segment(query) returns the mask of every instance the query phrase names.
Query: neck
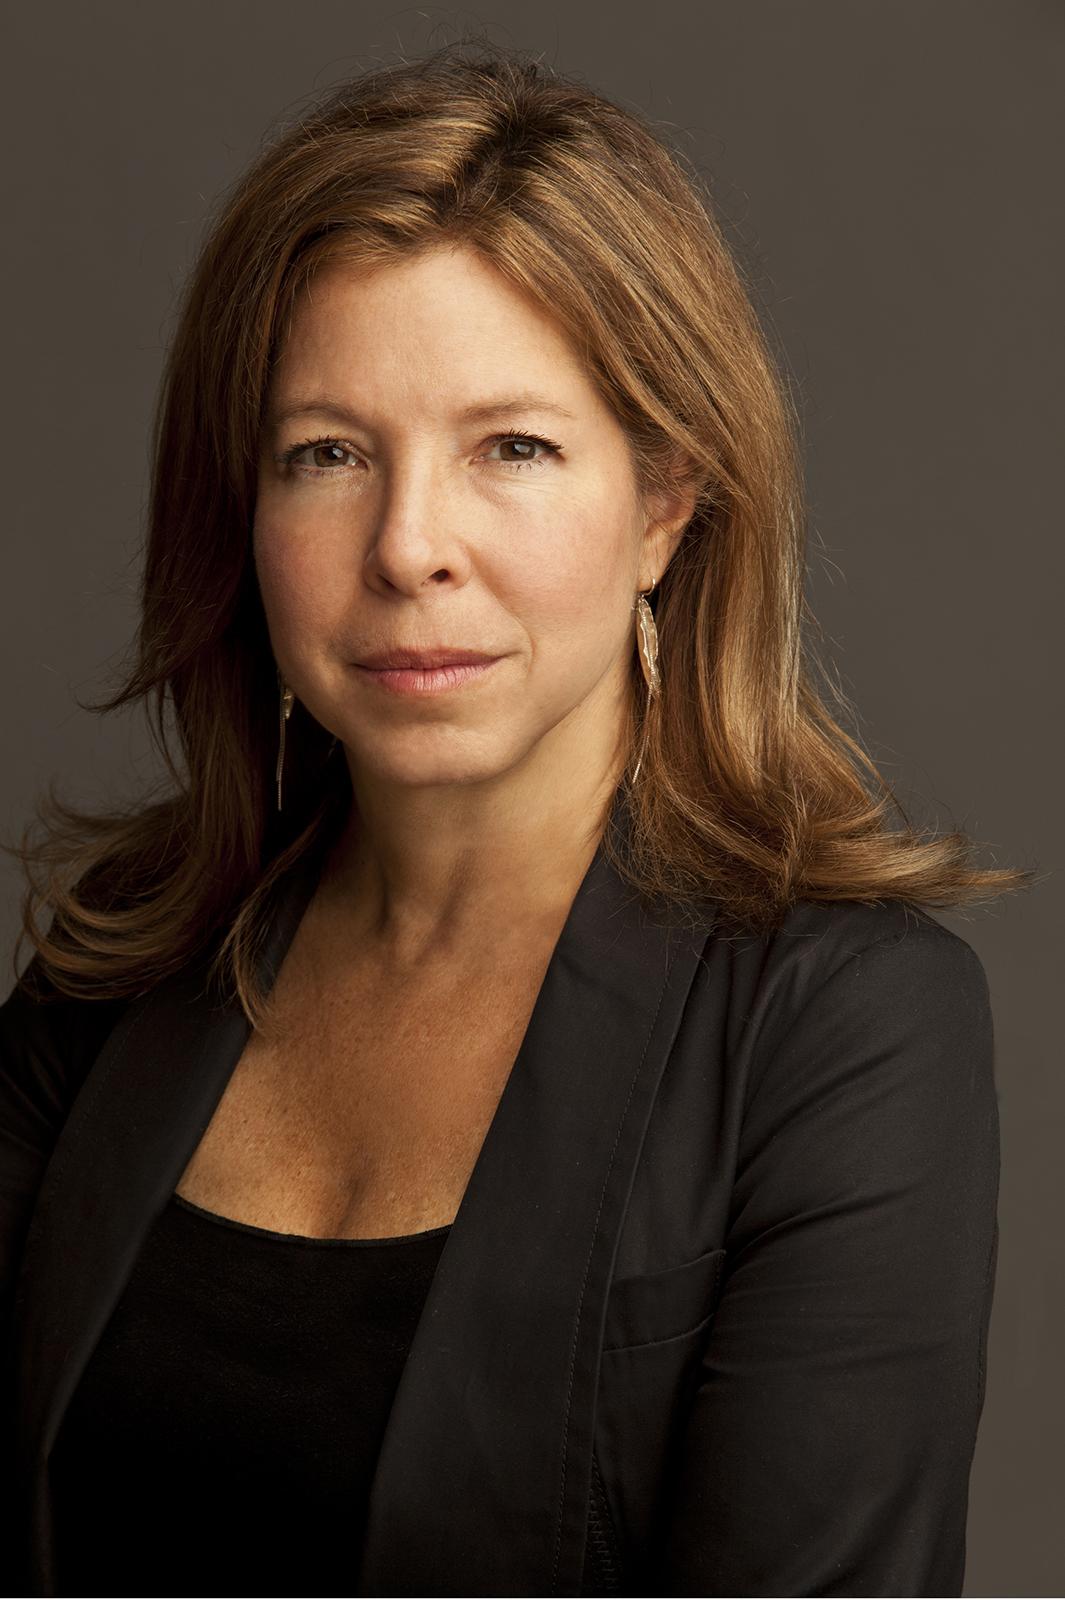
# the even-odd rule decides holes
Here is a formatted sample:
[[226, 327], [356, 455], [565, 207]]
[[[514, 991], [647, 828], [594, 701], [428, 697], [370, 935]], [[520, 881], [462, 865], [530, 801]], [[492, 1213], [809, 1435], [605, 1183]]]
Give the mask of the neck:
[[370, 947], [393, 970], [400, 971], [469, 952], [484, 951], [507, 939], [555, 941], [598, 845], [622, 771], [615, 738], [598, 743], [584, 739], [552, 782], [546, 770], [550, 753], [542, 739], [525, 764], [489, 781], [414, 786], [374, 780], [351, 761], [353, 801], [349, 816], [329, 857], [320, 890], [325, 908], [363, 948]]

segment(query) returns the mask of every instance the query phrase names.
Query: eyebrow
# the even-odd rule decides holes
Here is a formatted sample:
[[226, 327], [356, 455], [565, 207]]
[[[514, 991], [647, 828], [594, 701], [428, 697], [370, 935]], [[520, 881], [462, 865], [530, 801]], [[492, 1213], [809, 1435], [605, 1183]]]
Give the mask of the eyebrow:
[[[457, 413], [457, 420], [477, 422], [510, 416], [532, 410], [556, 415], [571, 420], [577, 420], [574, 414], [556, 402], [535, 393], [524, 391], [512, 395], [487, 399], [466, 407]], [[326, 395], [296, 399], [286, 405], [270, 411], [267, 418], [268, 425], [277, 428], [299, 417], [313, 414], [333, 416], [354, 427], [364, 426], [361, 419], [337, 397]]]

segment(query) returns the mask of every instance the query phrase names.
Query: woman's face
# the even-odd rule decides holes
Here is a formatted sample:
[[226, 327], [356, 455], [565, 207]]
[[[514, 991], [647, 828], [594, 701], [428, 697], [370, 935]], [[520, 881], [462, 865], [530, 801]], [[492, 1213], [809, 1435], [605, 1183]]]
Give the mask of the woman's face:
[[[620, 730], [634, 636], [633, 600], [662, 571], [691, 508], [652, 543], [650, 509], [639, 504], [625, 436], [554, 322], [471, 249], [440, 249], [366, 275], [336, 263], [322, 271], [300, 303], [272, 382], [260, 464], [254, 527], [255, 563], [274, 656], [288, 685], [317, 721], [344, 743], [354, 779], [418, 786], [490, 781], [511, 771], [546, 740], [564, 770]], [[440, 693], [396, 692], [358, 663], [373, 652], [440, 646], [473, 649], [499, 658], [490, 668]]]

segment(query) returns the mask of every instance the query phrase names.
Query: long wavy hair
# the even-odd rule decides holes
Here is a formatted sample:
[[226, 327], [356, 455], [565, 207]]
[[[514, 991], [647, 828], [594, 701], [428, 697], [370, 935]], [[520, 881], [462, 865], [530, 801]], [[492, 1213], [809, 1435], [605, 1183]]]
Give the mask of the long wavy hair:
[[558, 319], [626, 433], [640, 489], [654, 493], [683, 481], [697, 491], [694, 513], [652, 599], [661, 648], [662, 695], [648, 704], [634, 642], [628, 737], [639, 780], [622, 779], [629, 821], [623, 849], [608, 825], [602, 846], [641, 897], [678, 906], [712, 896], [722, 932], [771, 932], [797, 899], [871, 901], [888, 897], [950, 907], [1028, 885], [1031, 871], [976, 868], [966, 835], [916, 830], [858, 739], [842, 727], [853, 710], [815, 648], [803, 587], [806, 528], [796, 412], [696, 169], [637, 114], [518, 52], [466, 38], [415, 60], [375, 67], [332, 90], [278, 131], [218, 206], [182, 299], [153, 422], [151, 491], [138, 632], [119, 692], [84, 708], [103, 713], [140, 700], [167, 770], [158, 788], [118, 814], [85, 814], [48, 793], [37, 809], [45, 835], [11, 847], [26, 871], [21, 930], [37, 949], [31, 967], [59, 994], [108, 998], [139, 993], [201, 953], [256, 1027], [266, 1016], [256, 962], [279, 880], [348, 811], [353, 791], [337, 742], [298, 704], [288, 726], [285, 811], [277, 812], [278, 682], [250, 553], [258, 459], [267, 385], [300, 294], [327, 261], [372, 269], [444, 243], [471, 245]]

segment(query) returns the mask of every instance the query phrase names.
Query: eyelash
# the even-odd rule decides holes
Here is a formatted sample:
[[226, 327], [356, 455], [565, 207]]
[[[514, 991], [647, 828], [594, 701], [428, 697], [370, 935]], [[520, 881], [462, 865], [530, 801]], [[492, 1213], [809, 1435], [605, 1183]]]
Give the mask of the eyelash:
[[[278, 461], [286, 467], [293, 467], [299, 455], [310, 449], [326, 445], [336, 445], [354, 454], [358, 454], [342, 440], [332, 436], [319, 436], [291, 446], [278, 457]], [[517, 439], [527, 440], [544, 446], [551, 457], [560, 454], [562, 446], [545, 438], [523, 430], [510, 430], [491, 436], [486, 442], [490, 449], [501, 442]], [[510, 470], [521, 470], [529, 467], [538, 468], [545, 464], [548, 457], [523, 461], [494, 463]], [[311, 467], [297, 467], [298, 471], [307, 476], [331, 476], [346, 469], [340, 466], [323, 468]]]

